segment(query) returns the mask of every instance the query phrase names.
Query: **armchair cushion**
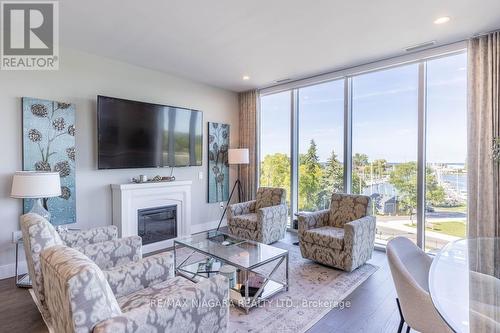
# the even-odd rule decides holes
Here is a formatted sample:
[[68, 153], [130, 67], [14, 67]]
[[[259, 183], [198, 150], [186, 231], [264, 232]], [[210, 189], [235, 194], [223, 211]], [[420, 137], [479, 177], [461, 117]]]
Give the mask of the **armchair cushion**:
[[118, 234], [118, 230], [116, 226], [105, 226], [103, 227], [98, 227], [85, 230], [63, 230], [59, 231], [59, 235], [66, 245], [70, 247], [83, 247], [90, 244], [102, 242], [117, 239]]
[[274, 206], [282, 204], [286, 204], [286, 190], [282, 188], [261, 187], [257, 190], [256, 199], [256, 203], [255, 210], [266, 207]]
[[250, 213], [248, 214], [240, 215], [232, 217], [232, 218], [229, 223], [233, 226], [246, 229], [255, 230], [257, 229], [258, 221], [258, 217], [256, 213]]
[[321, 246], [339, 250], [342, 250], [344, 246], [344, 229], [340, 228], [326, 226], [305, 231], [300, 240]]
[[146, 288], [152, 285], [157, 284], [174, 277], [174, 260], [172, 252], [161, 253], [147, 257], [137, 262], [133, 262], [115, 267], [108, 270], [104, 270], [103, 272], [115, 296], [120, 297], [130, 294], [138, 290]]
[[92, 260], [102, 269], [108, 269], [117, 266], [140, 260], [142, 257], [142, 239], [138, 236], [131, 236], [114, 240], [87, 245], [83, 247], [74, 247], [78, 250], [85, 254]]
[[127, 312], [139, 307], [146, 305], [151, 305], [152, 301], [164, 301], [168, 299], [177, 299], [183, 297], [189, 297], [189, 295], [182, 296], [180, 291], [187, 290], [195, 286], [195, 284], [189, 280], [181, 276], [177, 276], [161, 283], [147, 288], [142, 288], [134, 292], [119, 298], [118, 297], [118, 302], [122, 311]]
[[335, 193], [332, 196], [331, 201], [329, 221], [329, 225], [334, 227], [343, 228], [345, 223], [356, 220], [365, 216], [368, 215], [368, 211], [370, 204], [370, 197], [362, 195], [339, 194]]
[[227, 279], [219, 274], [209, 279], [205, 279], [196, 284], [181, 277], [174, 278], [119, 299], [123, 314], [104, 321], [95, 326], [93, 333], [140, 332], [226, 332], [229, 315], [229, 291]]

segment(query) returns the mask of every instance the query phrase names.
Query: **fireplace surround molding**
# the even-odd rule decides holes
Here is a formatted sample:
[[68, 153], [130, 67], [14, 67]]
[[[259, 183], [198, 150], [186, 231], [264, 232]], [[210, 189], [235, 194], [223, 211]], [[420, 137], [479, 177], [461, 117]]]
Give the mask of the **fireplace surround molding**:
[[[113, 207], [113, 224], [118, 227], [120, 237], [138, 235], [138, 210], [172, 205], [176, 205], [177, 215], [176, 219], [177, 225], [177, 237], [184, 237], [190, 235], [191, 223], [191, 191], [192, 181], [176, 181], [172, 182], [165, 182], [134, 184], [130, 183], [124, 184], [111, 184]], [[175, 238], [143, 245], [143, 253], [148, 253], [172, 247]]]

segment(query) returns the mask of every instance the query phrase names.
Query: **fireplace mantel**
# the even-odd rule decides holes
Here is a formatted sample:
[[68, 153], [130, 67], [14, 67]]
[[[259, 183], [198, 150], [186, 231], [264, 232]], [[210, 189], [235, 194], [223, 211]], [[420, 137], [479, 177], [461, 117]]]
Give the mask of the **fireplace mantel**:
[[[190, 236], [191, 216], [191, 189], [192, 181], [174, 181], [172, 182], [142, 183], [115, 184], [111, 185], [113, 200], [113, 224], [118, 227], [120, 237], [132, 236], [138, 234], [138, 209], [153, 208], [168, 205], [177, 205], [177, 231], [178, 237]], [[170, 239], [149, 244], [143, 246], [143, 252], [147, 253], [164, 249], [173, 246], [174, 239]]]

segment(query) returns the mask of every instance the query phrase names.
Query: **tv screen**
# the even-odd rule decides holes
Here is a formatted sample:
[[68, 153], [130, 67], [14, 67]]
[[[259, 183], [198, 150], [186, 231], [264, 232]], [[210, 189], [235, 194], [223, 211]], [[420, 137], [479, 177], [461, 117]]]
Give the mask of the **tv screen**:
[[98, 169], [141, 168], [175, 166], [200, 166], [202, 162], [202, 112], [184, 108], [133, 101], [103, 96], [98, 96], [97, 101], [98, 131]]

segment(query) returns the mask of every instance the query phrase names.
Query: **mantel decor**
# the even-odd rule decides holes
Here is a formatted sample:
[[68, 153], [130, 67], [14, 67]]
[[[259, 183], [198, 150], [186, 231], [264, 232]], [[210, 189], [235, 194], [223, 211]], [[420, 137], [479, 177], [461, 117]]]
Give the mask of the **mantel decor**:
[[[23, 123], [23, 171], [36, 171], [55, 172], [59, 173], [61, 186], [61, 196], [43, 199], [43, 204], [52, 216], [51, 223], [55, 225], [62, 225], [76, 222], [75, 177], [75, 108], [73, 104], [32, 98], [22, 97]], [[27, 213], [33, 205], [32, 199], [24, 199], [23, 212]]]

